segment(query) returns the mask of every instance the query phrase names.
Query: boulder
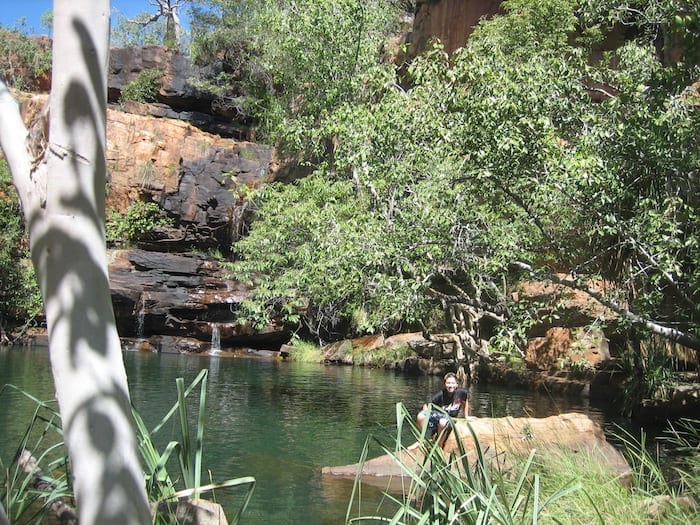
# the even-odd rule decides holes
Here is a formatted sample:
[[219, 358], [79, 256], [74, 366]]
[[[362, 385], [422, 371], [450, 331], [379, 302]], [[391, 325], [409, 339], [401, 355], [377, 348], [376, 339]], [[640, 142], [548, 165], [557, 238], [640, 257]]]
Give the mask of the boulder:
[[[583, 462], [600, 461], [609, 465], [613, 473], [626, 476], [630, 469], [622, 454], [607, 441], [601, 426], [586, 415], [577, 413], [566, 413], [545, 418], [516, 418], [512, 417], [455, 419], [455, 431], [450, 434], [443, 447], [446, 456], [453, 452], [458, 453], [456, 436], [459, 436], [467, 456], [471, 462], [476, 460], [477, 454], [472, 432], [476, 435], [484, 456], [495, 466], [516, 462], [527, 456], [533, 449], [543, 454], [565, 452], [569, 457], [578, 458]], [[362, 481], [384, 488], [400, 487], [405, 481], [406, 473], [399, 463], [413, 469], [424, 461], [421, 447], [414, 445], [400, 451], [397, 458], [387, 454], [366, 461], [362, 464], [323, 467], [321, 475], [343, 478], [355, 478], [360, 467]]]
[[321, 350], [322, 357], [324, 362], [331, 363], [347, 364], [352, 365], [353, 363], [353, 357], [352, 353], [353, 347], [352, 341], [348, 340], [343, 340], [324, 346]]
[[[171, 519], [173, 523], [177, 523], [181, 525], [228, 525], [228, 521], [221, 505], [215, 502], [202, 499], [196, 500], [185, 500], [170, 502], [158, 502], [157, 508], [161, 516], [166, 516]], [[152, 504], [152, 511], [155, 510], [155, 504]]]

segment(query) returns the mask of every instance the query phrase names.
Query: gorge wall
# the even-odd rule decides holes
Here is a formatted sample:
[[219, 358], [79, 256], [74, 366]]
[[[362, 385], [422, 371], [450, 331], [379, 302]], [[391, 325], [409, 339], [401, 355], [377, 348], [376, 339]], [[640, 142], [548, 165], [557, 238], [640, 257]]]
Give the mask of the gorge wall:
[[413, 29], [406, 39], [408, 44], [408, 59], [412, 58], [429, 49], [432, 40], [437, 38], [443, 43], [445, 51], [449, 54], [465, 45], [474, 28], [481, 18], [490, 17], [501, 12], [500, 6], [503, 0], [417, 0], [416, 5]]

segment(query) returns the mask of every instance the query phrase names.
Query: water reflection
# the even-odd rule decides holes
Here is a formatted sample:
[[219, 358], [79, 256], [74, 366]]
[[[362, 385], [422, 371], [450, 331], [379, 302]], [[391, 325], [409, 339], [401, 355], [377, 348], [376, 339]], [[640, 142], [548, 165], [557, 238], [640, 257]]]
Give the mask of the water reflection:
[[[321, 479], [320, 472], [322, 466], [356, 463], [369, 434], [391, 439], [396, 429], [396, 402], [403, 402], [413, 412], [443, 385], [440, 377], [407, 377], [391, 372], [361, 368], [326, 366], [256, 359], [128, 352], [124, 354], [133, 402], [150, 428], [156, 425], [176, 400], [175, 378], [183, 377], [187, 386], [204, 367], [209, 370], [205, 444], [205, 480], [221, 481], [241, 476], [254, 475], [257, 481], [253, 499], [244, 517], [243, 524], [337, 524], [343, 522], [352, 486], [350, 481]], [[480, 417], [521, 416], [542, 417], [569, 411], [585, 412], [598, 421], [609, 421], [602, 410], [581, 399], [569, 399], [477, 384], [470, 389], [472, 414]], [[0, 351], [0, 384], [12, 382], [42, 398], [53, 397], [47, 351], [40, 350]], [[21, 433], [28, 406], [12, 402], [11, 409], [0, 412], [0, 452], [6, 462], [7, 442]], [[380, 491], [366, 486], [363, 493], [364, 512], [369, 512], [382, 498]], [[168, 441], [178, 438], [178, 426], [165, 428], [158, 444], [162, 451]], [[240, 503], [241, 493], [216, 495], [227, 509]], [[196, 397], [189, 409], [194, 422], [197, 403]], [[370, 455], [380, 453], [375, 445]]]

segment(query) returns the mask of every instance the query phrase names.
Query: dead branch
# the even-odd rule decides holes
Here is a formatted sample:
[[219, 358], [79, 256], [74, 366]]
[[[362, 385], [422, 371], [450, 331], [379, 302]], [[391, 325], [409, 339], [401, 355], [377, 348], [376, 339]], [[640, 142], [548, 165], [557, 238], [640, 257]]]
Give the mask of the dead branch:
[[[28, 450], [24, 449], [21, 454], [18, 463], [24, 472], [33, 476], [33, 480], [32, 487], [39, 491], [49, 493], [55, 488], [44, 476], [42, 471], [38, 467], [37, 461]], [[57, 517], [61, 525], [78, 525], [78, 516], [74, 509], [67, 504], [64, 498], [58, 497], [50, 501], [48, 505], [49, 510]]]
[[[668, 327], [649, 319], [645, 318], [634, 313], [615, 302], [606, 298], [600, 293], [592, 289], [586, 285], [575, 280], [562, 278], [553, 274], [549, 274], [548, 278], [553, 282], [585, 293], [606, 307], [618, 314], [626, 318], [635, 325], [641, 326], [655, 334], [684, 346], [700, 352], [700, 339], [688, 333], [672, 328]], [[515, 267], [530, 272], [534, 271], [531, 265], [519, 261], [512, 263]]]

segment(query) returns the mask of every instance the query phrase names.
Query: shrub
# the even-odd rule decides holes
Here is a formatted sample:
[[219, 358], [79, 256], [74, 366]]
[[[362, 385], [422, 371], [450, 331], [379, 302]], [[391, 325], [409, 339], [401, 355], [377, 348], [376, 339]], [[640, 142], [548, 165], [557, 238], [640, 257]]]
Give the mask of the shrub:
[[292, 360], [302, 362], [309, 362], [318, 363], [323, 361], [323, 357], [319, 346], [313, 343], [299, 340], [295, 340], [291, 343], [295, 350], [291, 354]]
[[113, 210], [109, 214], [106, 223], [106, 237], [108, 242], [129, 241], [136, 241], [145, 239], [156, 228], [170, 224], [170, 219], [165, 216], [164, 212], [157, 203], [137, 201], [131, 205], [123, 214]]
[[121, 91], [120, 99], [120, 103], [131, 101], [143, 103], [153, 102], [157, 100], [160, 87], [160, 81], [163, 75], [162, 71], [154, 69], [142, 70], [135, 79], [127, 83]]
[[28, 37], [24, 32], [24, 28], [22, 26], [12, 29], [0, 27], [0, 75], [8, 85], [20, 90], [28, 91], [36, 87], [39, 78], [49, 72], [51, 67], [51, 47], [46, 40]]
[[6, 161], [0, 161], [0, 328], [4, 328], [8, 324], [25, 324], [31, 321], [41, 310], [41, 297], [34, 273], [29, 254], [29, 244], [25, 229], [18, 198], [15, 190], [11, 183]]

